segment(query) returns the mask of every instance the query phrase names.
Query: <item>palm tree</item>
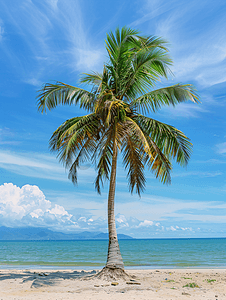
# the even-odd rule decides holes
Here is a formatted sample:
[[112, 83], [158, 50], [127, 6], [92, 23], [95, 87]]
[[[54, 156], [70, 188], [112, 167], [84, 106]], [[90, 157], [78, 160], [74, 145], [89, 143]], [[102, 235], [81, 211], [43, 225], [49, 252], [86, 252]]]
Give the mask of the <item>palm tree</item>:
[[123, 163], [128, 172], [128, 179], [129, 189], [131, 193], [135, 190], [139, 195], [145, 188], [145, 177], [144, 170], [147, 166], [162, 183], [170, 183], [171, 160], [175, 159], [182, 167], [187, 164], [191, 151], [192, 144], [184, 134], [173, 126], [165, 124], [143, 114], [154, 113], [163, 106], [175, 105], [188, 100], [195, 102], [199, 101], [194, 89], [191, 84], [178, 84], [153, 90], [155, 84], [162, 76], [167, 78], [170, 71], [169, 67], [172, 63], [164, 39], [153, 36], [140, 36], [138, 31], [125, 27], [107, 35], [106, 47], [110, 60], [104, 65], [102, 73], [83, 74], [80, 83], [91, 85], [91, 89], [87, 90], [60, 82], [53, 84], [48, 83], [43, 86], [38, 95], [38, 109], [42, 112], [52, 109], [59, 105], [78, 105], [89, 112], [87, 115], [66, 120], [53, 134], [50, 140], [50, 149], [57, 152], [59, 159], [69, 170], [69, 177], [73, 183], [77, 184], [77, 171], [80, 165], [88, 161], [95, 163], [97, 174], [95, 181], [95, 187], [98, 193], [102, 192], [101, 187], [106, 179], [110, 181], [108, 199], [108, 221], [109, 241], [107, 261], [105, 269], [124, 269], [123, 261], [120, 253], [116, 230], [114, 211], [114, 204], [116, 181], [116, 174], [118, 154], [122, 154]]

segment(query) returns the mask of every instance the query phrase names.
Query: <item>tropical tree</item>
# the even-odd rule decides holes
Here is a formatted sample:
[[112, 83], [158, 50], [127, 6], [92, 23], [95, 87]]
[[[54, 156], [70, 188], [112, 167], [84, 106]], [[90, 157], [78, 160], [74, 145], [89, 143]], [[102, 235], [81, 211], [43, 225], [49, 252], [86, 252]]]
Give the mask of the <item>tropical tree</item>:
[[114, 205], [116, 181], [116, 175], [118, 155], [121, 154], [123, 163], [128, 173], [127, 177], [130, 192], [136, 191], [139, 195], [144, 191], [146, 182], [144, 170], [147, 166], [162, 183], [170, 183], [170, 173], [173, 159], [182, 166], [187, 165], [191, 152], [192, 144], [185, 134], [171, 125], [165, 124], [143, 114], [149, 115], [155, 112], [163, 106], [175, 105], [188, 100], [195, 102], [199, 101], [192, 84], [180, 84], [154, 89], [155, 84], [163, 77], [167, 78], [171, 72], [169, 68], [172, 63], [167, 47], [166, 41], [161, 38], [153, 36], [141, 36], [138, 31], [124, 27], [113, 32], [107, 33], [106, 46], [109, 58], [108, 62], [104, 65], [102, 73], [93, 72], [89, 74], [83, 74], [80, 81], [82, 85], [92, 85], [89, 90], [59, 82], [45, 84], [39, 92], [38, 99], [38, 110], [44, 112], [51, 110], [59, 105], [76, 105], [88, 111], [87, 115], [72, 118], [66, 121], [55, 131], [50, 139], [50, 149], [57, 152], [59, 159], [69, 171], [69, 177], [73, 183], [77, 184], [77, 171], [81, 164], [90, 161], [95, 164], [97, 175], [95, 182], [95, 188], [99, 194], [105, 180], [109, 180], [108, 209], [108, 221], [109, 241], [107, 261], [105, 270], [123, 270], [124, 266], [119, 247], [116, 230], [114, 211]]

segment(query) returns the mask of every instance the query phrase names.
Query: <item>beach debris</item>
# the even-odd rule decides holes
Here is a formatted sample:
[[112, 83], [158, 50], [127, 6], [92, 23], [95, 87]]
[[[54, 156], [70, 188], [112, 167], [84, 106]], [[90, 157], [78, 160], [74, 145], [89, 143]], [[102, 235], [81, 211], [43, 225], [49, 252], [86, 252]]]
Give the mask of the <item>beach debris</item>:
[[191, 294], [184, 292], [182, 292], [182, 295], [186, 295], [191, 296]]
[[43, 273], [38, 273], [39, 276], [48, 276], [48, 274], [41, 272]]
[[110, 284], [101, 284], [101, 288], [102, 287], [110, 286]]
[[94, 287], [101, 287], [98, 285], [94, 285]]
[[157, 272], [161, 272], [158, 270], [154, 271]]
[[192, 278], [186, 277], [182, 277], [180, 278], [192, 280]]
[[117, 282], [112, 282], [111, 285], [116, 286], [120, 283]]
[[125, 283], [127, 284], [129, 284], [132, 285], [130, 284], [135, 285], [141, 285], [141, 283], [139, 282], [133, 281], [129, 281], [127, 282]]
[[209, 283], [217, 281], [214, 279], [207, 279], [208, 284]]

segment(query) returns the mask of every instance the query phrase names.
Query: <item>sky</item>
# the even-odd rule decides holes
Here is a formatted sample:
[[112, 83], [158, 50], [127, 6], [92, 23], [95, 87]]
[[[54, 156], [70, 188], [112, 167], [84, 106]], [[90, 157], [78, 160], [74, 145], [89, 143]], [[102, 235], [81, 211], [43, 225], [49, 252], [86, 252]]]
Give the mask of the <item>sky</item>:
[[93, 71], [101, 71], [104, 63], [108, 60], [105, 45], [106, 33], [113, 31], [118, 27], [127, 26], [138, 30], [144, 35], [154, 35], [162, 37], [168, 41], [170, 53], [174, 63], [172, 67], [173, 75], [168, 80], [162, 79], [157, 86], [167, 86], [178, 83], [192, 83], [195, 87], [202, 103], [196, 104], [187, 102], [174, 107], [165, 107], [155, 114], [149, 116], [178, 128], [190, 138], [193, 144], [193, 152], [187, 168], [182, 168], [173, 162], [172, 184], [167, 186], [159, 182], [150, 172], [146, 172], [146, 191], [140, 196], [129, 194], [126, 174], [119, 158], [118, 164], [115, 209], [117, 231], [138, 238], [226, 237], [226, 56], [226, 2], [222, 0], [215, 1], [179, 0], [119, 0], [111, 1], [95, 0], [0, 0], [0, 226], [17, 227], [29, 226], [46, 228], [67, 233], [82, 231], [98, 231], [107, 232], [107, 202], [108, 182], [99, 196], [94, 189], [95, 168], [88, 164], [84, 165], [79, 172], [78, 186], [74, 186], [67, 177], [67, 172], [57, 159], [55, 153], [50, 153], [48, 145], [52, 132], [67, 119], [86, 113], [75, 106], [59, 107], [42, 115], [37, 109], [37, 99], [38, 91], [44, 83], [58, 81], [78, 86], [81, 73]]

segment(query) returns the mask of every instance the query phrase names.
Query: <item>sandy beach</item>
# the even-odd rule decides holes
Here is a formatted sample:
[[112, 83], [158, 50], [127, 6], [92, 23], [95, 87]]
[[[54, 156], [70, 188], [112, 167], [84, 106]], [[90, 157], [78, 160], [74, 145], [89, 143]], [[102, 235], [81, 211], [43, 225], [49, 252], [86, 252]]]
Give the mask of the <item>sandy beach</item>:
[[96, 271], [54, 270], [32, 270], [26, 269], [22, 270], [2, 269], [0, 272], [0, 300], [39, 299], [59, 300], [68, 299], [88, 299], [92, 300], [111, 299], [156, 299], [172, 300], [175, 299], [196, 299], [217, 300], [226, 299], [226, 269], [172, 269], [127, 270], [127, 274], [131, 275], [131, 279], [126, 281], [119, 280], [117, 281], [107, 281], [93, 277], [87, 279], [87, 276], [93, 276]]

